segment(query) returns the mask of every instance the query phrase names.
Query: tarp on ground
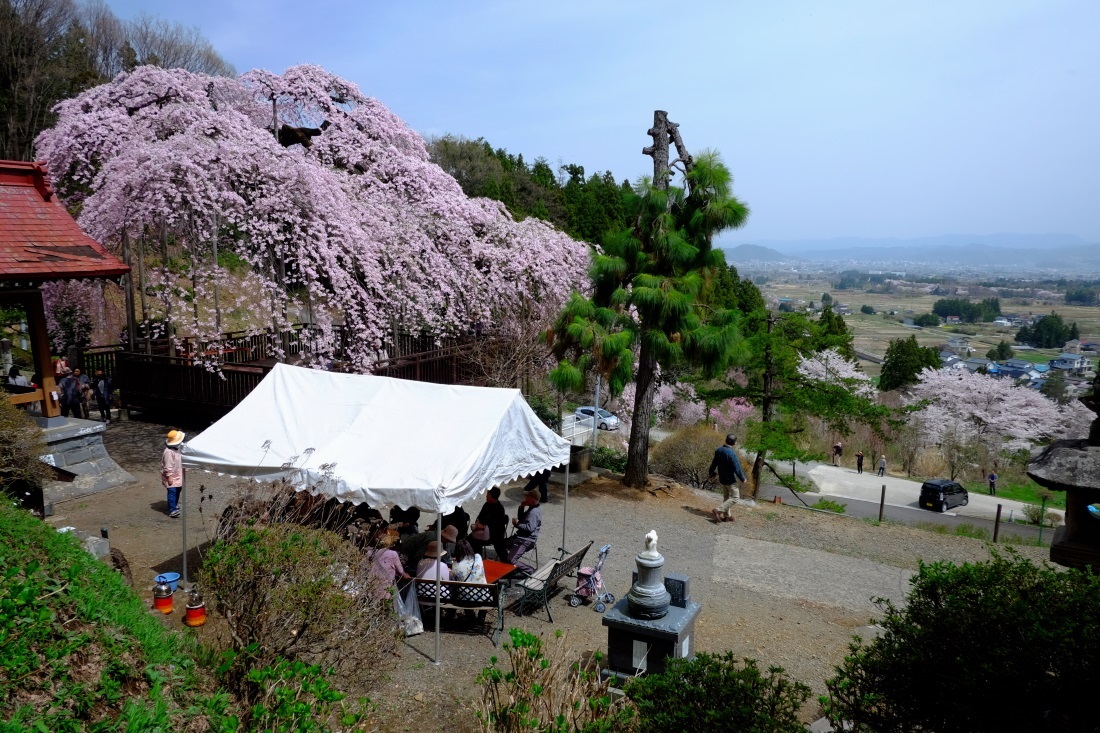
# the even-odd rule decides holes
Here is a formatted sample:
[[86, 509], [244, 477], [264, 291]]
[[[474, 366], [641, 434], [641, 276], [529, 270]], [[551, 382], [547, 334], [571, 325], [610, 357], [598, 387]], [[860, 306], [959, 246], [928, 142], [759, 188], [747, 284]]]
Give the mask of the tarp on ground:
[[380, 506], [393, 504], [446, 514], [491, 488], [569, 461], [570, 443], [543, 425], [518, 390], [434, 384], [382, 377], [336, 373], [279, 364], [227, 415], [187, 443], [183, 450], [184, 467], [264, 480], [287, 478], [300, 487], [345, 501]]

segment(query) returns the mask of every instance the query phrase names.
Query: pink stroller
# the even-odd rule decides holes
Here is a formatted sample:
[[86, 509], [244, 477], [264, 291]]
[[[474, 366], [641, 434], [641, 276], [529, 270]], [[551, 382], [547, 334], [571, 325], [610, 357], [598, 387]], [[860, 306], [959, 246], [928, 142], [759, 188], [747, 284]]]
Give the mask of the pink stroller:
[[577, 579], [577, 586], [574, 594], [569, 599], [570, 607], [578, 607], [586, 597], [595, 600], [594, 610], [602, 614], [606, 609], [606, 604], [614, 604], [615, 596], [606, 590], [602, 580], [601, 571], [605, 560], [611, 548], [610, 543], [600, 548], [595, 567], [583, 567], [579, 569]]

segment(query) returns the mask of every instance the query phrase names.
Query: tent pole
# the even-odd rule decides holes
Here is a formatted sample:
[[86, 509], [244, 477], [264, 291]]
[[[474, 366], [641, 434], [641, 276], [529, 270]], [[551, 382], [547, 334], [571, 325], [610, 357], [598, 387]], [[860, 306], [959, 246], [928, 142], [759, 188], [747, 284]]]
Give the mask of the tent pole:
[[[441, 556], [437, 556], [435, 565], [436, 583], [435, 610], [435, 657], [433, 662], [436, 666], [440, 664], [440, 629], [441, 611], [440, 607], [441, 575]], [[442, 527], [442, 514], [438, 510], [436, 523], [437, 527], [436, 538], [438, 551], [441, 553], [443, 548], [441, 535]]]
[[563, 516], [562, 543], [561, 550], [562, 554], [561, 557], [565, 557], [568, 552], [566, 548], [566, 530], [568, 510], [569, 491], [570, 481], [570, 461], [567, 461], [565, 472], [565, 486]]
[[188, 579], [187, 556], [187, 524], [186, 501], [186, 481], [187, 469], [183, 467], [180, 494], [180, 511], [182, 531], [182, 587], [186, 589], [190, 584]]

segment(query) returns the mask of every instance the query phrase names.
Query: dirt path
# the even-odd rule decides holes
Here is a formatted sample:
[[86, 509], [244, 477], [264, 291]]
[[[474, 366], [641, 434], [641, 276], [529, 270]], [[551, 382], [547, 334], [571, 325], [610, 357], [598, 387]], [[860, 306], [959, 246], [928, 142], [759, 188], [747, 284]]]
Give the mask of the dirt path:
[[[629, 587], [635, 556], [647, 531], [656, 528], [667, 571], [690, 575], [692, 598], [704, 607], [697, 625], [697, 651], [729, 651], [783, 668], [821, 694], [834, 665], [841, 662], [854, 629], [867, 624], [875, 613], [870, 596], [904, 597], [907, 576], [923, 560], [977, 561], [989, 556], [984, 543], [966, 538], [939, 535], [904, 526], [873, 524], [767, 504], [737, 509], [737, 521], [716, 526], [709, 519], [709, 509], [718, 502], [714, 495], [675, 485], [652, 493], [626, 489], [610, 477], [598, 477], [569, 492], [567, 546], [574, 550], [593, 539], [593, 549], [609, 541], [613, 546], [603, 574], [609, 589], [620, 598]], [[179, 569], [181, 553], [180, 522], [165, 517], [165, 499], [157, 475], [166, 426], [137, 422], [111, 424], [105, 441], [114, 459], [139, 480], [134, 485], [58, 505], [51, 522], [96, 532], [107, 525], [112, 544], [127, 554], [139, 589], [150, 585], [156, 572]], [[433, 665], [434, 639], [432, 632], [408, 639], [385, 685], [374, 693], [384, 730], [479, 730], [471, 710], [478, 700], [477, 673], [498, 650], [485, 636], [444, 627], [441, 665]], [[606, 632], [592, 606], [570, 607], [563, 592], [552, 601], [554, 624], [544, 614], [506, 615], [506, 625], [548, 634], [562, 628], [578, 650], [606, 650]], [[229, 478], [201, 474], [188, 477], [189, 564], [201, 563], [200, 549], [212, 534], [205, 528], [229, 499]], [[545, 505], [540, 548], [548, 558], [562, 541], [563, 488], [551, 484], [551, 503]], [[504, 487], [504, 505], [512, 514], [521, 497], [521, 482]], [[1043, 560], [1044, 548], [1022, 547], [1020, 553]], [[811, 701], [803, 716], [812, 720], [818, 706]]]

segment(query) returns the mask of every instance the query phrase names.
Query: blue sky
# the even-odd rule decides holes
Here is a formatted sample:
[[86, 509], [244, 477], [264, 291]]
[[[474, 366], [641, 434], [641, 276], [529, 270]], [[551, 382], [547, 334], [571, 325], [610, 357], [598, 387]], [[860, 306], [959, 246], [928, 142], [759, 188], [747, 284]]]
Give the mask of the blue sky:
[[485, 139], [531, 160], [539, 156], [632, 180], [651, 171], [651, 160], [641, 155], [654, 108], [668, 110], [690, 149], [719, 149], [734, 174], [736, 192], [754, 212], [745, 228], [724, 239], [729, 243], [829, 237], [911, 237], [958, 234], [1066, 232], [1100, 243], [1100, 3], [1093, 0], [930, 0], [904, 3], [867, 0], [684, 3], [630, 1], [485, 2], [214, 0], [175, 2], [106, 0], [118, 15], [129, 18], [143, 11], [198, 27], [240, 72], [258, 66], [277, 71], [298, 63], [317, 63], [355, 82], [425, 135], [449, 133]]

